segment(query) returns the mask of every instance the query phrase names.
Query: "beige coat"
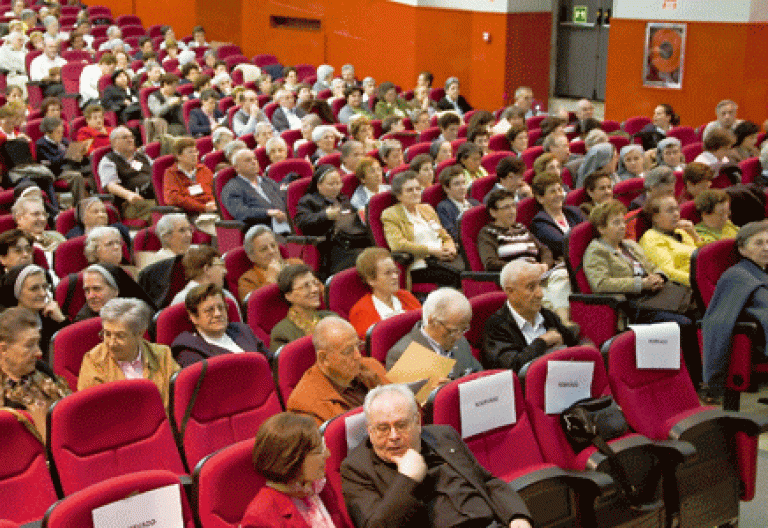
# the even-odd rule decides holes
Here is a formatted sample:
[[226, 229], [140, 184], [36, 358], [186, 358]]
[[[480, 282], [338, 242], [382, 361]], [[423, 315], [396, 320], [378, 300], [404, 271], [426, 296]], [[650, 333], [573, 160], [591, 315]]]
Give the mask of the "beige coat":
[[[642, 278], [634, 276], [633, 266], [627, 259], [622, 256], [621, 252], [610, 247], [599, 239], [594, 239], [589, 245], [583, 256], [583, 266], [585, 274], [594, 293], [642, 293]], [[648, 260], [642, 248], [634, 241], [626, 239], [622, 243], [623, 247], [641, 264], [646, 274], [661, 273], [660, 269]]]

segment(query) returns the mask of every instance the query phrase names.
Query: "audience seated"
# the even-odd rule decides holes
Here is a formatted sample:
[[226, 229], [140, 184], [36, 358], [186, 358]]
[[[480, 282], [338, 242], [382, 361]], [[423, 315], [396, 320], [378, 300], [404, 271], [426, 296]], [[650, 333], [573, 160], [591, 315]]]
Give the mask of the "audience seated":
[[727, 156], [730, 161], [737, 163], [749, 158], [759, 156], [760, 150], [757, 144], [758, 137], [761, 131], [760, 127], [751, 121], [743, 121], [736, 125], [733, 130], [736, 140], [733, 147]]
[[20, 306], [6, 309], [0, 315], [0, 407], [8, 407], [26, 411], [33, 420], [38, 438], [44, 443], [46, 436], [46, 416], [51, 405], [71, 392], [65, 381], [54, 374], [50, 366], [41, 359], [41, 334], [37, 315]]
[[[768, 303], [768, 276], [765, 271], [768, 264], [768, 223], [764, 221], [750, 223], [742, 227], [736, 236], [736, 244], [742, 260], [723, 273], [718, 281], [714, 294], [707, 308], [703, 321], [703, 384], [700, 395], [706, 406], [721, 403], [728, 372], [732, 337], [737, 319], [746, 319], [757, 322], [763, 334], [768, 335], [768, 331], [766, 327]], [[755, 350], [756, 361], [765, 362], [766, 350]]]
[[391, 369], [400, 358], [411, 343], [415, 342], [436, 353], [457, 360], [449, 376], [452, 380], [482, 370], [480, 362], [472, 355], [470, 345], [464, 334], [468, 331], [472, 315], [472, 310], [468, 300], [462, 293], [450, 288], [440, 288], [430, 293], [423, 304], [421, 321], [417, 322], [408, 334], [401, 338], [388, 352], [386, 358], [387, 369]]
[[288, 343], [306, 335], [312, 335], [317, 325], [321, 319], [336, 314], [331, 311], [320, 309], [322, 298], [323, 285], [316, 277], [312, 269], [304, 264], [297, 264], [284, 267], [277, 276], [277, 284], [282, 296], [290, 306], [286, 317], [274, 326], [270, 335], [270, 351], [273, 355], [279, 348]]
[[510, 151], [514, 153], [516, 157], [520, 158], [529, 145], [529, 136], [527, 127], [524, 125], [515, 125], [509, 128], [505, 135], [510, 145]]
[[404, 312], [421, 308], [419, 301], [407, 290], [400, 288], [400, 271], [392, 259], [389, 251], [383, 248], [373, 247], [364, 249], [357, 258], [356, 265], [358, 273], [364, 282], [370, 286], [372, 291], [364, 296], [354, 304], [349, 313], [349, 320], [356, 330], [360, 338], [364, 339], [369, 328], [379, 321]]
[[392, 181], [392, 191], [399, 203], [384, 210], [381, 219], [389, 249], [396, 252], [403, 251], [412, 254], [415, 260], [409, 269], [411, 281], [433, 283], [460, 288], [460, 272], [464, 267], [452, 238], [440, 224], [437, 214], [428, 204], [420, 203], [422, 189], [417, 179], [417, 174], [412, 171], [405, 171], [396, 175]]
[[655, 167], [645, 175], [643, 184], [644, 188], [644, 192], [632, 201], [629, 206], [630, 211], [643, 208], [647, 201], [656, 196], [674, 196], [676, 181], [675, 175], [669, 167]]
[[200, 100], [201, 104], [200, 108], [195, 108], [191, 110], [189, 117], [189, 124], [188, 128], [189, 134], [196, 138], [211, 135], [211, 131], [220, 125], [225, 124], [226, 115], [218, 109], [218, 95], [213, 89], [205, 89], [200, 94]]
[[29, 75], [30, 81], [39, 82], [49, 79], [49, 69], [56, 67], [60, 68], [66, 64], [66, 60], [59, 56], [59, 41], [47, 38], [44, 41], [43, 53], [31, 61], [29, 67]]
[[83, 282], [83, 290], [86, 302], [74, 318], [74, 323], [98, 316], [101, 309], [110, 300], [117, 297], [140, 299], [147, 303], [154, 311], [154, 306], [150, 298], [144, 291], [126, 271], [116, 265], [100, 263], [91, 265], [82, 272]]
[[491, 132], [496, 135], [505, 135], [512, 126], [521, 125], [525, 125], [526, 113], [528, 111], [514, 105], [506, 108], [502, 113], [498, 122], [491, 128]]
[[617, 176], [620, 181], [639, 177], [643, 177], [645, 173], [643, 148], [639, 145], [633, 144], [622, 147], [620, 151], [617, 172]]
[[120, 266], [123, 262], [123, 245], [124, 241], [118, 229], [110, 226], [99, 226], [92, 229], [86, 237], [84, 245], [84, 254], [87, 261], [92, 264], [109, 264], [115, 266]]
[[350, 201], [352, 207], [358, 210], [364, 209], [372, 196], [381, 192], [386, 192], [390, 190], [390, 186], [383, 183], [383, 173], [380, 163], [375, 158], [367, 157], [363, 157], [359, 162], [354, 172], [360, 184], [355, 190]]
[[656, 152], [657, 166], [668, 166], [674, 171], [684, 170], [685, 165], [685, 159], [682, 150], [682, 144], [679, 139], [672, 137], [668, 137], [658, 142]]
[[279, 105], [274, 111], [271, 121], [273, 126], [278, 133], [291, 129], [299, 129], [301, 126], [301, 119], [306, 113], [300, 108], [295, 108], [295, 96], [290, 90], [282, 89], [274, 94], [274, 99]]
[[694, 200], [699, 195], [710, 188], [715, 177], [715, 175], [710, 167], [703, 163], [697, 162], [693, 162], [686, 165], [683, 174], [683, 181], [685, 188], [677, 200], [681, 203], [685, 201]]
[[503, 158], [498, 163], [496, 167], [496, 173], [497, 181], [492, 190], [507, 190], [513, 193], [516, 202], [528, 197], [532, 197], [533, 193], [530, 187], [525, 181], [524, 176], [527, 169], [525, 162], [518, 158], [508, 156]]
[[[102, 97], [99, 88], [99, 81], [104, 76], [112, 76], [116, 68], [117, 61], [111, 52], [103, 53], [97, 63], [86, 65], [80, 74], [79, 83], [80, 105], [82, 109], [91, 104], [97, 104]], [[113, 110], [111, 107], [105, 104], [106, 110]]]
[[532, 89], [526, 86], [520, 86], [515, 90], [514, 97], [514, 105], [524, 111], [525, 111], [525, 119], [536, 116], [540, 113], [540, 109], [538, 106], [534, 107], [534, 95]]
[[383, 119], [391, 115], [397, 115], [401, 117], [407, 117], [408, 113], [408, 105], [403, 99], [399, 98], [396, 87], [393, 82], [384, 82], [379, 85], [378, 92], [379, 99], [374, 109], [374, 113], [377, 119]]
[[473, 108], [460, 93], [459, 79], [455, 77], [449, 77], [445, 83], [445, 96], [437, 102], [436, 108], [440, 111], [444, 111], [448, 110], [455, 111], [459, 116], [463, 117], [465, 113], [471, 111]]
[[312, 140], [316, 145], [316, 151], [311, 155], [310, 160], [314, 166], [321, 157], [333, 154], [338, 153], [335, 147], [339, 134], [335, 127], [328, 125], [322, 125], [314, 128], [312, 132]]
[[262, 225], [255, 225], [248, 229], [244, 237], [243, 246], [247, 256], [254, 263], [253, 267], [242, 274], [238, 280], [238, 295], [243, 304], [251, 292], [265, 285], [276, 283], [280, 271], [289, 264], [301, 264], [301, 260], [297, 258], [291, 258], [283, 260], [274, 234], [269, 227]]
[[171, 345], [173, 355], [178, 364], [183, 368], [204, 359], [230, 353], [257, 352], [267, 355], [267, 350], [263, 342], [254, 335], [248, 325], [238, 322], [229, 322], [227, 305], [224, 292], [216, 283], [199, 284], [190, 289], [186, 295], [185, 304], [188, 317], [195, 327], [195, 331], [185, 331], [179, 334]]
[[584, 216], [578, 208], [564, 205], [564, 194], [561, 178], [552, 174], [544, 173], [534, 177], [531, 187], [540, 209], [532, 220], [530, 228], [531, 232], [536, 238], [550, 249], [554, 258], [558, 259], [564, 254], [564, 244], [565, 236], [572, 227], [585, 220]]
[[727, 156], [735, 143], [736, 137], [730, 129], [716, 128], [706, 134], [703, 144], [704, 151], [696, 157], [694, 161], [703, 163], [708, 165], [716, 175], [722, 166], [730, 162]]
[[15, 228], [0, 233], [0, 264], [2, 267], [2, 274], [0, 274], [0, 280], [2, 280], [2, 275], [15, 266], [22, 265], [32, 264], [33, 260], [33, 249], [34, 239], [19, 228]]
[[350, 174], [355, 173], [360, 162], [366, 154], [362, 144], [355, 140], [348, 140], [342, 144], [339, 149], [341, 156], [341, 165], [340, 169], [343, 174]]
[[509, 368], [519, 374], [524, 374], [531, 362], [550, 351], [579, 344], [578, 328], [566, 326], [556, 314], [542, 306], [543, 292], [541, 281], [545, 266], [522, 259], [517, 259], [505, 265], [501, 273], [501, 285], [507, 296], [507, 302], [495, 313], [487, 319], [483, 336], [482, 361], [485, 368]]
[[168, 125], [168, 133], [174, 136], [180, 136], [186, 134], [186, 127], [184, 123], [182, 112], [182, 105], [188, 98], [177, 93], [177, 88], [179, 79], [176, 75], [167, 73], [161, 76], [160, 81], [160, 89], [151, 93], [148, 98], [148, 104], [150, 111], [154, 117], [164, 119]]
[[435, 141], [446, 142], [451, 142], [457, 139], [460, 126], [462, 123], [461, 117], [456, 113], [452, 111], [447, 111], [438, 118], [437, 123], [441, 133]]
[[66, 181], [71, 190], [74, 203], [77, 203], [86, 196], [85, 181], [82, 172], [88, 172], [88, 182], [90, 188], [95, 189], [95, 181], [90, 174], [90, 161], [86, 156], [86, 144], [70, 145], [69, 139], [64, 137], [64, 123], [60, 117], [44, 117], [40, 125], [40, 131], [43, 135], [36, 143], [36, 155], [37, 161], [50, 170], [56, 178]]
[[735, 238], [739, 230], [730, 219], [730, 197], [726, 192], [720, 189], [708, 189], [698, 194], [695, 199], [696, 209], [701, 217], [701, 222], [695, 225], [695, 229], [701, 239], [702, 244], [706, 244], [712, 242], [723, 239]]
[[174, 143], [173, 149], [176, 159], [176, 163], [167, 169], [163, 177], [163, 192], [165, 201], [167, 205], [179, 207], [186, 213], [195, 216], [204, 213], [215, 213], [217, 209], [213, 193], [213, 174], [209, 168], [199, 162], [197, 146], [192, 138], [181, 138]]
[[274, 136], [267, 141], [265, 147], [267, 155], [270, 165], [288, 159], [288, 145], [282, 137], [278, 136]]
[[127, 298], [116, 298], [107, 302], [100, 312], [103, 330], [101, 332], [102, 342], [84, 355], [78, 379], [78, 390], [101, 384], [124, 379], [150, 379], [157, 386], [166, 407], [168, 406], [170, 377], [179, 369], [179, 365], [174, 361], [169, 347], [149, 342], [143, 336], [149, 326], [151, 313], [148, 305], [139, 299]]
[[407, 528], [433, 528], [466, 524], [478, 526], [502, 526], [512, 528], [532, 528], [532, 520], [525, 504], [509, 484], [492, 476], [474, 457], [455, 430], [449, 426], [430, 425], [422, 426], [418, 405], [409, 389], [401, 385], [390, 385], [371, 390], [364, 403], [368, 440], [360, 444], [341, 464], [342, 488], [347, 509], [356, 526], [373, 526], [385, 524]]
[[480, 204], [477, 200], [467, 197], [468, 183], [467, 171], [462, 169], [461, 165], [453, 165], [442, 170], [439, 176], [439, 182], [447, 197], [437, 204], [436, 211], [443, 227], [453, 239], [456, 245], [460, 245], [460, 236], [458, 222], [462, 215], [470, 208]]
[[613, 182], [610, 173], [604, 169], [600, 169], [586, 176], [583, 189], [586, 193], [586, 199], [579, 207], [585, 216], [588, 216], [593, 208], [597, 205], [605, 202], [609, 200], [613, 197]]
[[666, 138], [669, 131], [672, 127], [680, 125], [680, 117], [674, 111], [671, 105], [664, 103], [655, 107], [652, 122], [641, 129], [635, 136], [640, 138], [642, 142], [642, 149], [647, 150], [657, 148], [657, 144], [662, 140]]
[[404, 156], [401, 141], [394, 139], [388, 139], [383, 141], [382, 142], [378, 149], [379, 156], [384, 164], [383, 169], [386, 173], [389, 180], [394, 170], [400, 167], [404, 162]]
[[14, 220], [18, 228], [34, 240], [34, 244], [47, 252], [53, 252], [60, 244], [66, 240], [64, 236], [57, 232], [46, 230], [48, 216], [41, 198], [30, 195], [28, 196], [22, 195], [14, 204], [11, 210]]
[[488, 172], [482, 167], [481, 162], [483, 153], [480, 146], [472, 142], [466, 142], [459, 147], [456, 155], [456, 159], [464, 174], [468, 185], [480, 178], [488, 176]]
[[316, 355], [316, 362], [303, 375], [291, 394], [286, 405], [288, 411], [311, 416], [319, 425], [337, 415], [362, 405], [368, 391], [380, 385], [389, 383], [383, 366], [374, 358], [361, 356], [359, 348], [360, 342], [353, 326], [345, 320], [335, 316], [329, 316], [320, 321], [315, 328], [312, 339]]
[[702, 133], [702, 138], [706, 141], [707, 138], [712, 131], [717, 129], [731, 131], [742, 121], [737, 118], [738, 106], [734, 101], [726, 99], [719, 101], [715, 109], [717, 119], [708, 123]]
[[585, 179], [588, 175], [598, 170], [603, 170], [609, 174], [614, 184], [620, 181], [616, 172], [619, 156], [614, 146], [610, 143], [599, 143], [588, 150], [583, 162], [578, 170], [576, 182], [574, 180], [574, 188], [583, 188]]
[[351, 120], [352, 116], [357, 116], [361, 115], [373, 119], [374, 117], [370, 111], [363, 103], [363, 88], [356, 86], [345, 88], [345, 96], [347, 104], [343, 107], [341, 109], [338, 114], [338, 122], [345, 124], [349, 124]]
[[105, 126], [104, 117], [104, 108], [97, 104], [93, 104], [88, 106], [83, 110], [83, 114], [86, 120], [86, 125], [77, 131], [76, 141], [81, 142], [85, 142], [87, 150], [87, 155], [90, 156], [96, 149], [111, 145], [111, 136], [112, 128]]
[[312, 418], [291, 413], [280, 413], [266, 420], [261, 426], [256, 436], [253, 452], [253, 464], [257, 472], [267, 481], [248, 506], [239, 525], [243, 528], [277, 528], [285, 525], [288, 520], [295, 526], [332, 528], [343, 526], [344, 520], [338, 516], [332, 516], [325, 507], [321, 494], [325, 479], [325, 462], [330, 454]]
[[[186, 278], [188, 282], [184, 288], [176, 294], [172, 301], [171, 305], [185, 302], [188, 292], [198, 285], [213, 284], [219, 288], [223, 288], [226, 271], [223, 261], [218, 251], [211, 246], [203, 245], [190, 246], [182, 258], [182, 264]], [[229, 292], [224, 289], [224, 294], [237, 306], [237, 299]]]

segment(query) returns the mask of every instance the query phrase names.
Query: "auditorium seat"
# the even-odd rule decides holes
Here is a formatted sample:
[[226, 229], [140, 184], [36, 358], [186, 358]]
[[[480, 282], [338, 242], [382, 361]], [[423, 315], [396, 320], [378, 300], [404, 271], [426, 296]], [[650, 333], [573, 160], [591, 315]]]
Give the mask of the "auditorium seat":
[[497, 178], [495, 174], [489, 174], [489, 175], [476, 180], [471, 183], [468, 194], [470, 198], [477, 200], [481, 203], [483, 203], [486, 196], [488, 194], [492, 191], [497, 181]]
[[189, 366], [174, 374], [171, 381], [169, 409], [170, 420], [179, 449], [188, 468], [192, 469], [206, 456], [222, 448], [254, 437], [260, 426], [267, 418], [282, 411], [269, 364], [265, 356], [255, 351], [248, 351], [238, 354], [227, 354], [207, 359], [207, 366], [201, 361]]
[[[53, 255], [54, 271], [58, 277], [63, 277], [71, 273], [77, 273], [88, 267], [89, 263], [84, 253], [85, 244], [87, 237], [83, 235], [62, 242], [55, 250]], [[121, 240], [123, 251], [123, 260], [130, 263], [130, 254], [126, 243], [121, 236]]]
[[743, 160], [738, 164], [742, 172], [742, 183], [747, 184], [752, 183], [759, 177], [763, 170], [760, 161], [758, 157], [754, 157]]
[[[491, 292], [499, 291], [499, 271], [486, 271], [477, 246], [477, 237], [482, 228], [493, 220], [485, 206], [479, 205], [471, 208], [461, 215], [459, 219], [460, 247], [466, 263], [469, 270], [462, 272], [462, 291], [470, 299], [478, 295]], [[473, 185], [477, 184], [476, 180]]]
[[102, 342], [100, 335], [102, 328], [101, 320], [98, 316], [68, 325], [60, 330], [53, 341], [53, 368], [55, 373], [66, 381], [72, 391], [77, 391], [77, 382], [83, 358], [86, 353]]
[[291, 172], [298, 174], [300, 179], [307, 178], [311, 178], [313, 174], [313, 169], [311, 163], [305, 159], [288, 159], [271, 164], [264, 175], [279, 183]]
[[324, 268], [324, 263], [319, 246], [325, 241], [324, 237], [313, 236], [305, 235], [299, 227], [294, 221], [298, 213], [298, 203], [302, 197], [306, 195], [311, 183], [311, 178], [301, 178], [292, 182], [288, 185], [286, 201], [287, 213], [288, 218], [295, 236], [288, 239], [289, 244], [288, 249], [291, 257], [298, 257], [314, 270], [323, 276], [327, 272]]
[[262, 340], [268, 349], [270, 345], [270, 334], [273, 327], [283, 319], [287, 314], [289, 306], [280, 293], [277, 284], [269, 284], [253, 291], [248, 299], [247, 306], [247, 314], [246, 319], [255, 336]]
[[500, 160], [509, 156], [515, 157], [514, 153], [510, 151], [498, 151], [496, 152], [491, 152], [483, 156], [481, 160], [481, 164], [486, 170], [489, 174], [493, 174], [496, 172], [496, 168]]
[[682, 152], [685, 158], [685, 163], [690, 163], [694, 161], [697, 156], [703, 152], [703, 143], [698, 142], [694, 143], [690, 143], [682, 148]]
[[350, 311], [357, 301], [366, 295], [371, 292], [371, 288], [362, 278], [355, 267], [352, 267], [341, 271], [329, 277], [326, 282], [325, 293], [325, 301], [329, 311], [333, 311], [343, 319], [348, 320]]
[[368, 329], [366, 336], [366, 349], [367, 355], [376, 359], [383, 365], [385, 365], [387, 352], [404, 336], [411, 331], [413, 327], [422, 317], [422, 310], [411, 310], [380, 321]]
[[279, 395], [284, 408], [285, 408], [292, 392], [305, 372], [316, 362], [316, 352], [313, 345], [311, 335], [307, 335], [284, 345], [275, 354], [273, 360], [273, 370]]
[[689, 144], [699, 141], [693, 128], [688, 126], [676, 126], [667, 131], [667, 137], [672, 137], [676, 138], [681, 142], [681, 146], [683, 147]]
[[627, 119], [623, 124], [623, 128], [625, 132], [631, 136], [639, 132], [647, 125], [651, 123], [651, 119], [645, 116], [636, 116]]
[[472, 311], [472, 316], [469, 329], [465, 336], [471, 346], [472, 354], [476, 359], [481, 360], [482, 354], [483, 335], [487, 319], [502, 307], [507, 300], [506, 292], [500, 291], [494, 291], [472, 297], [469, 300]]
[[153, 381], [143, 379], [114, 381], [85, 389], [56, 402], [48, 412], [47, 451], [50, 470], [59, 496], [64, 497], [107, 478], [150, 469], [164, 469], [179, 475], [185, 475], [184, 466], [173, 439], [173, 435], [159, 391]]
[[[185, 303], [182, 302], [166, 307], [157, 314], [155, 343], [170, 346], [179, 334], [185, 331], [194, 332], [195, 328], [187, 313]], [[230, 298], [224, 297], [227, 304], [227, 315], [229, 322], [241, 322], [239, 311], [235, 303]]]

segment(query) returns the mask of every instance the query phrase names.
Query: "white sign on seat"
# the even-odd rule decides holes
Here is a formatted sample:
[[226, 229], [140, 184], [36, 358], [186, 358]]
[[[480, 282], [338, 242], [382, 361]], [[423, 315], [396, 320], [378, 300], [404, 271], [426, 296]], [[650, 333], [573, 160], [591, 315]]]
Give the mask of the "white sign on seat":
[[144, 492], [97, 508], [92, 511], [92, 516], [95, 528], [126, 528], [150, 526], [158, 528], [184, 528], [179, 484], [174, 484]]
[[367, 430], [365, 417], [365, 413], [361, 412], [345, 418], [345, 426], [347, 449], [348, 454], [367, 438]]
[[591, 397], [591, 386], [594, 369], [594, 363], [590, 361], [547, 361], [547, 376], [545, 386], [545, 413], [550, 414], [558, 414], [577, 401]]
[[643, 325], [630, 325], [629, 328], [635, 333], [636, 369], [657, 369], [680, 370], [680, 329], [677, 323], [673, 322], [660, 323]]
[[500, 427], [516, 423], [516, 416], [513, 378], [512, 371], [508, 370], [496, 374], [484, 376], [458, 385], [462, 436], [466, 438]]

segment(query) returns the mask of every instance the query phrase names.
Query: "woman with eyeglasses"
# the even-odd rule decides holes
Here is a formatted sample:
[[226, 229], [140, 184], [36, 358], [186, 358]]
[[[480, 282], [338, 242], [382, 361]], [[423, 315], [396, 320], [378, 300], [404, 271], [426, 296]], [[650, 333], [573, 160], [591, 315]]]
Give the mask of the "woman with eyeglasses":
[[29, 235], [17, 228], [0, 233], [0, 264], [2, 267], [2, 275], [12, 267], [23, 264], [31, 264], [33, 260], [34, 251], [33, 247], [34, 239]]
[[222, 289], [214, 284], [206, 284], [193, 287], [186, 296], [185, 305], [189, 319], [195, 327], [195, 331], [185, 331], [178, 335], [171, 345], [173, 356], [182, 368], [207, 358], [229, 353], [258, 352], [268, 356], [268, 352], [263, 342], [255, 336], [247, 324], [228, 321], [228, 307]]
[[225, 296], [238, 306], [238, 302], [234, 295], [224, 288], [225, 284], [226, 268], [219, 252], [210, 246], [192, 246], [184, 255], [181, 262], [184, 269], [185, 276], [189, 281], [185, 287], [173, 298], [171, 305], [184, 302], [189, 291], [198, 285], [213, 284], [223, 290]]
[[114, 381], [129, 379], [149, 379], [157, 386], [166, 408], [168, 404], [170, 378], [179, 369], [179, 365], [175, 362], [168, 346], [151, 343], [143, 337], [149, 325], [151, 312], [149, 306], [142, 300], [130, 298], [116, 298], [107, 302], [101, 310], [100, 315], [102, 320], [101, 343], [86, 353], [83, 359], [78, 379], [78, 390]]
[[307, 335], [312, 335], [317, 324], [321, 319], [330, 315], [336, 315], [333, 311], [320, 310], [324, 287], [307, 264], [297, 264], [284, 267], [278, 275], [277, 284], [282, 297], [290, 305], [286, 317], [273, 327], [270, 336], [270, 353], [274, 354], [279, 348], [288, 343]]
[[52, 297], [50, 284], [45, 270], [36, 264], [21, 264], [10, 268], [3, 278], [3, 282], [1, 302], [7, 307], [20, 306], [38, 319], [41, 333], [40, 344], [45, 360], [49, 357], [48, 351], [53, 334], [71, 322], [64, 314], [58, 304]]
[[322, 493], [325, 485], [325, 464], [330, 454], [314, 420], [308, 416], [285, 412], [271, 417], [262, 424], [256, 436], [252, 457], [254, 469], [267, 480], [248, 506], [240, 525], [244, 528], [331, 528], [344, 525], [344, 521], [337, 514], [331, 515], [323, 503], [331, 498]]

